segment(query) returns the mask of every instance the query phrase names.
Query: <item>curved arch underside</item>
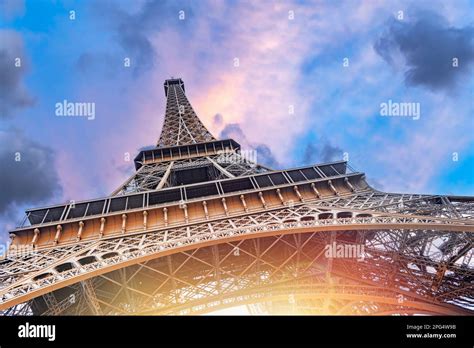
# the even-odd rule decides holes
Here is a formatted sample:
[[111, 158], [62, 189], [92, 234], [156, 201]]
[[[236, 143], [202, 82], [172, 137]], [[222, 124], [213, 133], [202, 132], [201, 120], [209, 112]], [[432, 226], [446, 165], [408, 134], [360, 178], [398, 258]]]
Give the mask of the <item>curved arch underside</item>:
[[[27, 300], [36, 314], [87, 313], [125, 314], [138, 313], [197, 313], [209, 311], [212, 306], [228, 306], [246, 293], [248, 303], [252, 303], [249, 293], [265, 293], [268, 298], [282, 298], [270, 290], [288, 281], [287, 294], [308, 301], [308, 294], [292, 293], [292, 289], [311, 281], [314, 290], [314, 302], [322, 293], [333, 294], [334, 286], [341, 288], [341, 284], [359, 286], [367, 304], [364, 310], [354, 308], [340, 299], [347, 292], [341, 290], [335, 302], [344, 308], [343, 313], [381, 313], [420, 311], [444, 314], [466, 312], [463, 308], [474, 308], [472, 232], [474, 227], [470, 219], [457, 219], [438, 216], [408, 215], [378, 210], [355, 211], [305, 204], [289, 208], [283, 208], [180, 227], [136, 233], [95, 241], [88, 241], [40, 251], [27, 257], [10, 257], [2, 262], [2, 274], [3, 286], [0, 290], [0, 309], [12, 308], [6, 313], [25, 313]], [[325, 248], [335, 243], [357, 254], [325, 256]], [[366, 285], [378, 290], [364, 295]], [[430, 307], [422, 307], [419, 303], [429, 303]], [[378, 306], [369, 305], [377, 298]], [[379, 294], [390, 300], [381, 301]]]
[[[140, 315], [171, 314], [203, 314], [230, 307], [246, 305], [252, 313], [285, 314], [337, 314], [344, 315], [393, 314], [472, 314], [471, 312], [448, 303], [451, 290], [447, 287], [440, 289], [446, 293], [443, 302], [441, 291], [433, 288], [435, 273], [431, 279], [424, 277], [425, 269], [434, 265], [419, 258], [410, 258], [409, 253], [402, 259], [395, 260], [389, 253], [378, 251], [376, 246], [389, 236], [395, 236], [397, 231], [342, 230], [330, 232], [316, 232], [279, 234], [235, 241], [230, 240], [149, 259], [60, 288], [52, 293], [37, 297], [29, 302], [33, 314], [136, 314]], [[344, 257], [326, 257], [327, 246], [333, 243], [345, 246], [364, 245], [364, 258]], [[472, 286], [466, 285], [466, 291], [472, 291]]]

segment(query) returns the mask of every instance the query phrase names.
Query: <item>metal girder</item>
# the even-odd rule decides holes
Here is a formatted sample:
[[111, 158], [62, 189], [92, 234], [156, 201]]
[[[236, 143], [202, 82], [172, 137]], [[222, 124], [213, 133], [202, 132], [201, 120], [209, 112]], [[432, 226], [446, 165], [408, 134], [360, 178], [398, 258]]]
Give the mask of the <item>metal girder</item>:
[[92, 313], [96, 315], [98, 315], [102, 314], [101, 306], [100, 305], [95, 292], [93, 282], [90, 278], [81, 282], [82, 289], [84, 293], [84, 298], [86, 299]]
[[[371, 247], [371, 258], [378, 261], [382, 255], [394, 258], [398, 263], [403, 262], [405, 271], [412, 282], [420, 279], [420, 265], [427, 267], [436, 267], [443, 262], [452, 258], [452, 254], [444, 254], [439, 250], [433, 250], [436, 239], [449, 237], [455, 233], [465, 239], [463, 234], [443, 230], [450, 225], [440, 220], [430, 225], [439, 228], [428, 232], [409, 229], [396, 230], [390, 229], [372, 232], [384, 227], [400, 226], [411, 221], [407, 215], [400, 216], [373, 212], [373, 216], [349, 218], [330, 218], [318, 219], [323, 214], [327, 214], [328, 210], [313, 206], [301, 205], [291, 209], [285, 208], [274, 211], [211, 222], [212, 233], [209, 228], [208, 223], [168, 230], [168, 240], [164, 242], [164, 232], [147, 233], [145, 240], [139, 236], [122, 237], [119, 242], [112, 240], [105, 240], [93, 247], [85, 245], [82, 254], [87, 250], [87, 255], [96, 257], [94, 262], [37, 280], [19, 287], [11, 288], [9, 293], [26, 295], [30, 291], [36, 291], [43, 286], [55, 287], [75, 278], [102, 273], [121, 264], [126, 265], [153, 255], [158, 258], [160, 252], [165, 253], [166, 249], [177, 250], [187, 247], [202, 245], [218, 244], [219, 240], [243, 239], [269, 235], [277, 235], [285, 230], [289, 233], [307, 230], [314, 231], [346, 230], [350, 231], [363, 227], [366, 234], [373, 234], [365, 242], [367, 247]], [[462, 277], [473, 276], [472, 266], [463, 268], [462, 264], [469, 264], [473, 252], [464, 252], [463, 260], [449, 266], [449, 270]], [[400, 236], [420, 234], [420, 239], [415, 245], [403, 246]], [[67, 259], [62, 255], [58, 255], [59, 261], [76, 263], [77, 255]], [[431, 245], [425, 249], [425, 254], [421, 254], [418, 246], [423, 243]], [[447, 283], [442, 292], [452, 291], [455, 284]], [[430, 221], [416, 218], [420, 228]], [[48, 260], [50, 264], [57, 264], [48, 259], [42, 259], [46, 266]], [[472, 290], [468, 285], [465, 294], [470, 295]], [[29, 279], [34, 279], [38, 274], [37, 270]], [[336, 216], [338, 212], [334, 210], [331, 215]], [[3, 293], [4, 299], [8, 298], [7, 293]], [[429, 287], [425, 286], [424, 291], [428, 292]], [[187, 228], [191, 229], [190, 238]], [[403, 255], [398, 253], [400, 247]], [[427, 274], [429, 279], [435, 277]], [[114, 250], [117, 254], [110, 255]], [[101, 255], [108, 255], [102, 259]], [[409, 274], [406, 269], [411, 269]], [[451, 252], [457, 253], [457, 249]]]
[[194, 111], [186, 96], [182, 87], [177, 84], [173, 84], [168, 87], [167, 94], [166, 115], [164, 123], [158, 143], [158, 146], [169, 146], [195, 143], [211, 141], [215, 139], [202, 123]]

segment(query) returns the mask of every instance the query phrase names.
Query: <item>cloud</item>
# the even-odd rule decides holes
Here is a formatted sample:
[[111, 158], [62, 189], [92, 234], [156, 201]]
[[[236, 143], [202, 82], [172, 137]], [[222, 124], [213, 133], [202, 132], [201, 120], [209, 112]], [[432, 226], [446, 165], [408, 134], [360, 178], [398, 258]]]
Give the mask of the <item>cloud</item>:
[[124, 63], [119, 61], [120, 58], [118, 58], [109, 53], [83, 52], [79, 57], [76, 62], [75, 66], [81, 74], [88, 74], [93, 75], [98, 73], [102, 73], [110, 79], [114, 78], [117, 74], [117, 69]]
[[331, 145], [329, 142], [325, 141], [325, 142], [316, 144], [312, 143], [307, 144], [303, 156], [303, 164], [308, 165], [312, 164], [329, 162], [333, 161], [342, 160], [343, 154], [343, 150], [336, 146]]
[[25, 12], [25, 4], [23, 0], [0, 0], [0, 18], [4, 18], [6, 20], [11, 20], [18, 16], [23, 16]]
[[[154, 50], [153, 45], [150, 39], [150, 33], [172, 25], [180, 24], [186, 28], [192, 17], [191, 2], [158, 1], [154, 0], [153, 1], [139, 2], [126, 4], [123, 6], [129, 8], [121, 8], [115, 1], [103, 2], [94, 5], [94, 12], [100, 16], [100, 19], [113, 29], [114, 35], [118, 43], [124, 50], [127, 57], [131, 58], [131, 65], [135, 72], [142, 72], [155, 66], [155, 63], [161, 52]], [[186, 7], [184, 15], [187, 20], [179, 21], [180, 12]], [[175, 43], [177, 46], [181, 43]]]
[[214, 116], [213, 121], [214, 126], [219, 127], [220, 127], [224, 124], [224, 120], [222, 115], [218, 113]]
[[[20, 35], [16, 32], [9, 30], [0, 30], [0, 41], [3, 45], [0, 49], [0, 119], [10, 117], [15, 109], [27, 107], [34, 104], [34, 100], [28, 93], [23, 84], [23, 80], [28, 67], [23, 45], [23, 41]], [[18, 67], [14, 64], [19, 57], [21, 65]]]
[[[107, 11], [95, 11], [94, 21], [85, 22], [88, 29], [83, 35], [91, 43], [77, 65], [89, 74], [79, 95], [84, 101], [96, 98], [105, 114], [92, 123], [98, 131], [88, 138], [70, 143], [75, 134], [88, 135], [72, 127], [71, 136], [52, 139], [62, 160], [58, 165], [66, 197], [90, 198], [99, 190], [108, 194], [125, 179], [122, 171], [117, 170], [115, 164], [123, 163], [133, 169], [133, 163], [123, 161], [123, 152], [130, 152], [133, 159], [139, 145], [156, 143], [165, 107], [162, 82], [171, 75], [183, 77], [186, 85], [186, 92], [194, 108], [206, 126], [217, 136], [228, 124], [237, 124], [245, 133], [245, 141], [257, 149], [260, 145], [258, 161], [262, 161], [267, 146], [270, 156], [266, 163], [277, 160], [285, 166], [300, 165], [301, 151], [300, 140], [310, 128], [317, 135], [327, 135], [331, 142], [324, 151], [324, 142], [317, 144], [317, 150], [308, 162], [315, 163], [337, 158], [337, 145], [351, 150], [351, 163], [355, 150], [365, 154], [364, 160], [358, 169], [363, 170], [376, 164], [374, 152], [383, 151], [382, 145], [373, 143], [363, 151], [356, 146], [379, 132], [385, 132], [389, 127], [373, 116], [381, 100], [393, 98], [406, 90], [401, 79], [394, 79], [390, 68], [373, 49], [374, 34], [385, 28], [387, 16], [393, 12], [393, 4], [373, 0], [370, 4], [347, 2], [343, 4], [322, 2], [317, 4], [265, 3], [254, 2], [232, 7], [229, 2], [195, 3], [191, 11], [184, 1], [174, 6], [148, 1], [108, 2]], [[109, 55], [120, 62], [126, 55], [132, 58], [132, 69], [149, 69], [146, 74], [130, 78], [129, 74], [115, 74], [113, 81], [102, 76], [110, 68], [106, 59]], [[390, 171], [398, 157], [389, 156], [384, 166], [380, 165], [373, 172], [381, 177], [401, 176]], [[308, 56], [315, 57], [315, 68], [309, 75], [301, 69]], [[341, 59], [345, 56], [350, 57], [350, 69], [341, 69]], [[178, 21], [178, 5], [186, 11], [186, 21]], [[78, 86], [77, 80], [65, 76], [65, 85]], [[416, 161], [428, 161], [432, 156], [417, 153]], [[70, 156], [71, 151], [84, 154], [79, 162]], [[393, 132], [386, 136], [388, 144], [398, 141]], [[52, 34], [55, 41], [64, 28], [57, 27]], [[295, 11], [295, 20], [288, 21], [289, 9]], [[52, 53], [65, 47], [57, 45], [48, 47]], [[234, 67], [234, 58], [240, 58], [240, 67]], [[97, 26], [102, 30], [103, 36], [97, 37]], [[117, 159], [112, 166], [109, 161], [110, 155]], [[424, 103], [424, 93], [417, 99]], [[97, 10], [105, 1], [93, 6]], [[289, 113], [290, 104], [294, 109], [294, 114]], [[64, 146], [57, 146], [65, 137]], [[408, 132], [404, 128], [396, 134]], [[412, 91], [427, 93], [423, 89]], [[56, 72], [50, 67], [48, 73]], [[398, 120], [389, 120], [395, 125]], [[37, 137], [46, 137], [44, 132]]]
[[221, 132], [219, 138], [222, 139], [233, 139], [237, 141], [241, 146], [242, 150], [255, 150], [257, 155], [257, 162], [274, 169], [281, 167], [271, 150], [267, 145], [260, 143], [255, 143], [248, 141], [246, 136], [242, 130], [240, 125], [236, 123], [232, 123], [225, 126]]
[[[151, 1], [136, 6], [132, 9], [109, 2], [107, 11], [96, 11], [101, 22], [113, 30], [113, 36], [124, 50], [131, 53], [132, 63], [149, 70], [138, 79], [142, 85], [134, 89], [142, 94], [147, 91], [151, 98], [143, 100], [135, 94], [131, 100], [137, 100], [135, 115], [149, 120], [147, 113], [161, 105], [162, 95], [155, 93], [169, 75], [183, 77], [186, 87], [186, 93], [200, 118], [211, 131], [218, 135], [224, 125], [214, 120], [216, 113], [225, 115], [227, 123], [237, 123], [245, 130], [247, 139], [266, 144], [280, 164], [290, 165], [292, 149], [308, 125], [313, 103], [320, 99], [320, 88], [301, 71], [301, 65], [308, 54], [319, 54], [337, 43], [345, 47], [353, 33], [366, 31], [374, 21], [380, 17], [381, 0], [370, 5], [346, 4], [344, 9], [330, 3], [307, 4], [281, 3], [272, 4], [253, 2], [243, 4], [218, 2], [206, 4], [191, 2], [170, 3]], [[178, 20], [179, 10], [185, 10], [185, 20]], [[351, 26], [333, 26], [338, 21], [351, 23]], [[294, 20], [289, 19], [290, 9], [296, 15]], [[137, 128], [132, 132], [140, 132], [140, 137], [144, 137], [143, 130]], [[236, 58], [240, 64], [235, 65]]]
[[0, 163], [2, 163], [2, 169], [0, 172], [0, 181], [2, 184], [2, 191], [0, 197], [0, 215], [10, 216], [15, 208], [22, 205], [29, 204], [33, 205], [44, 202], [52, 198], [61, 193], [62, 189], [58, 183], [59, 179], [58, 175], [54, 166], [55, 159], [53, 150], [47, 147], [29, 139], [24, 133], [18, 130], [0, 130]]
[[255, 150], [257, 154], [257, 160], [259, 163], [264, 165], [272, 169], [278, 169], [282, 167], [282, 166], [276, 159], [270, 148], [267, 145], [263, 144], [258, 144], [256, 145], [255, 146]]
[[219, 137], [222, 139], [227, 139], [231, 138], [241, 143], [242, 146], [249, 145], [246, 137], [239, 124], [235, 123], [231, 123], [233, 124], [227, 124], [221, 132]]
[[[375, 42], [374, 47], [377, 53], [388, 63], [392, 65], [404, 65], [406, 86], [423, 86], [433, 91], [451, 89], [458, 85], [462, 77], [468, 75], [474, 61], [474, 27], [468, 26], [461, 28], [450, 27], [442, 16], [430, 11], [417, 12], [413, 20], [398, 21], [394, 19], [390, 20], [387, 31]], [[458, 58], [459, 66], [453, 67], [453, 58]], [[401, 57], [405, 62], [399, 62]]]

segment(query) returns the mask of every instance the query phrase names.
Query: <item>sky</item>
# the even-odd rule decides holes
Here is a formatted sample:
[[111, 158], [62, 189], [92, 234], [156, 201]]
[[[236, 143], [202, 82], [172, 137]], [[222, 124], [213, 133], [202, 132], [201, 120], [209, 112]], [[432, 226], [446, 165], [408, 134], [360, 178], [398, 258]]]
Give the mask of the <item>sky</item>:
[[[134, 170], [133, 159], [141, 147], [157, 144], [165, 111], [164, 79], [180, 77], [184, 80], [186, 93], [197, 114], [212, 133], [219, 138], [233, 138], [245, 148], [257, 150], [257, 161], [277, 169], [344, 159], [355, 169], [366, 173], [369, 184], [382, 191], [436, 194], [474, 195], [474, 1], [284, 1], [147, 1], [137, 0], [107, 1], [42, 1], [0, 0], [0, 245], [7, 243], [8, 233], [23, 219], [24, 209], [106, 196], [119, 187]], [[94, 103], [95, 117], [58, 117], [55, 105], [64, 101]], [[420, 108], [418, 116], [383, 116], [381, 110], [382, 103], [412, 103]]]

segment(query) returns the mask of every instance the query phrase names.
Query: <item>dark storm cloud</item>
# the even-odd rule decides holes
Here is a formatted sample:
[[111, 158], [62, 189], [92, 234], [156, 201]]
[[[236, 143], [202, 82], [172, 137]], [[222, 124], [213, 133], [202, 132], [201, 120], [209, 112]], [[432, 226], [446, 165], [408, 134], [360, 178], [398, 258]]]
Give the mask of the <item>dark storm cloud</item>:
[[[13, 115], [15, 109], [27, 107], [33, 105], [34, 101], [25, 88], [23, 84], [23, 80], [27, 70], [27, 59], [26, 59], [21, 36], [16, 32], [8, 30], [0, 30], [0, 120]], [[18, 57], [22, 66], [14, 66]]]
[[342, 149], [336, 146], [331, 145], [329, 142], [325, 141], [326, 142], [316, 144], [310, 143], [306, 146], [303, 156], [303, 164], [306, 165], [342, 160], [343, 154]]
[[236, 123], [232, 124], [227, 124], [221, 132], [219, 138], [222, 139], [227, 139], [231, 138], [238, 142], [244, 150], [248, 149], [252, 149], [256, 151], [257, 157], [257, 162], [261, 164], [269, 167], [275, 169], [281, 167], [276, 159], [273, 154], [271, 150], [267, 145], [259, 143], [250, 143], [242, 130], [240, 125]]
[[[416, 13], [414, 19], [399, 21], [394, 19], [389, 22], [387, 30], [374, 44], [374, 48], [379, 55], [390, 64], [394, 64], [397, 56], [401, 54], [404, 59], [405, 71], [405, 83], [410, 86], [423, 86], [433, 90], [449, 89], [455, 87], [461, 78], [468, 75], [474, 61], [474, 27], [468, 26], [461, 28], [456, 28], [449, 26], [443, 17], [433, 12], [424, 11]], [[457, 58], [459, 62], [459, 67], [453, 67], [453, 58]]]
[[[54, 165], [54, 154], [53, 150], [37, 143], [26, 137], [21, 131], [15, 130], [6, 131], [0, 130], [0, 162], [2, 167], [0, 173], [0, 181], [2, 184], [2, 188], [0, 196], [0, 215], [8, 215], [11, 209], [18, 205], [29, 204], [34, 205], [41, 202], [45, 202], [61, 192], [62, 189], [59, 183], [59, 178]], [[16, 161], [17, 153], [21, 156], [19, 161]]]

